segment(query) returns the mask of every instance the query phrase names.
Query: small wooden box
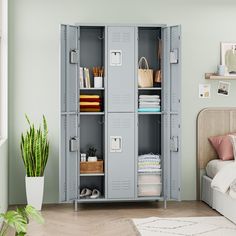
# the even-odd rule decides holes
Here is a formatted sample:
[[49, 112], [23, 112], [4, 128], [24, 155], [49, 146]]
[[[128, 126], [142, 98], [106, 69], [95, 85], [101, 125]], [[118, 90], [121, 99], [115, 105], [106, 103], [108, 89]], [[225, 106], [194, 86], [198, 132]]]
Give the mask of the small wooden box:
[[104, 171], [103, 164], [103, 160], [99, 160], [95, 162], [80, 162], [80, 172], [81, 174], [96, 173], [103, 173]]

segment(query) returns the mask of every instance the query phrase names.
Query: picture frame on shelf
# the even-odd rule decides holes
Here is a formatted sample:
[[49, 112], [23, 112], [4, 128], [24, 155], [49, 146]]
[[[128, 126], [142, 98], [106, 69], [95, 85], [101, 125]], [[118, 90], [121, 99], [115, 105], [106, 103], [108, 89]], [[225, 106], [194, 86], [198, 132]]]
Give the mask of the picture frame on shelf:
[[236, 42], [221, 42], [221, 65], [225, 66], [227, 70], [226, 75], [231, 75], [235, 76], [236, 74]]

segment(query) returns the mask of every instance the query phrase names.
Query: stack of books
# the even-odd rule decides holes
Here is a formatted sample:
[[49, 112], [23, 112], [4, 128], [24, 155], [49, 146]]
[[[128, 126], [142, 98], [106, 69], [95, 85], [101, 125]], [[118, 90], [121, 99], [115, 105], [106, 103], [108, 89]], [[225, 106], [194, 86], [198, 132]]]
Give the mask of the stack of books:
[[83, 112], [101, 112], [101, 99], [99, 95], [80, 95], [80, 111]]
[[91, 88], [90, 73], [88, 68], [84, 67], [85, 68], [81, 67], [80, 68], [80, 73], [79, 71], [80, 79], [80, 88]]

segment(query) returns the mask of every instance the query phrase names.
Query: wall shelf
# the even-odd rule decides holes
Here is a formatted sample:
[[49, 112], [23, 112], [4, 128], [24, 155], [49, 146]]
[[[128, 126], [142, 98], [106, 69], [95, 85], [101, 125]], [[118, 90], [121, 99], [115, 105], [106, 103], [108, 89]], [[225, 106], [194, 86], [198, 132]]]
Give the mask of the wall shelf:
[[205, 79], [216, 80], [236, 80], [236, 75], [224, 76], [220, 76], [215, 74], [207, 73], [205, 75]]

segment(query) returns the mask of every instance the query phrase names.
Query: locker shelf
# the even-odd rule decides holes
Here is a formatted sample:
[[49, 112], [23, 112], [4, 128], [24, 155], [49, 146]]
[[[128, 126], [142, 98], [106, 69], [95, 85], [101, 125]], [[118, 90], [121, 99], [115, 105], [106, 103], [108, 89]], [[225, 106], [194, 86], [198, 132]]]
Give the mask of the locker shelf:
[[161, 87], [153, 87], [149, 88], [138, 88], [138, 90], [161, 90], [163, 88]]
[[102, 112], [80, 112], [80, 115], [103, 115], [106, 113]]
[[104, 88], [80, 88], [80, 90], [104, 90]]
[[92, 176], [103, 176], [106, 174], [102, 173], [88, 173], [86, 174], [80, 174], [80, 176], [89, 176], [87, 177]]
[[138, 112], [139, 115], [160, 115], [163, 113], [161, 112]]

